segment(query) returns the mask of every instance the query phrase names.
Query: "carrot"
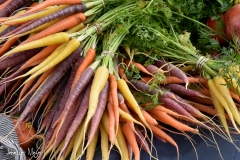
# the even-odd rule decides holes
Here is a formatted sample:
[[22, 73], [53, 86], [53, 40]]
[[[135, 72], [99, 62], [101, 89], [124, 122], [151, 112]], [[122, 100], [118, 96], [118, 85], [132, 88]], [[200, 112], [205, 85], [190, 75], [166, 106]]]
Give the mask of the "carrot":
[[129, 159], [128, 151], [125, 139], [121, 128], [120, 126], [118, 130], [116, 137], [117, 135], [117, 139], [119, 146], [120, 149], [122, 154], [122, 159], [125, 159], [123, 160], [128, 159]]
[[[71, 39], [62, 50], [60, 53], [60, 55], [54, 55], [58, 53], [59, 53], [58, 51], [54, 52], [56, 53], [54, 54], [51, 54], [48, 58], [50, 59], [45, 59], [42, 63], [35, 67], [35, 69], [37, 68], [41, 68], [38, 70], [29, 77], [25, 82], [26, 82], [31, 79], [41, 74], [50, 68], [53, 67], [58, 64], [65, 59], [70, 56], [73, 52], [81, 50], [79, 47], [80, 43], [77, 39]], [[28, 73], [29, 75], [29, 72], [21, 76], [25, 77]], [[39, 67], [39, 65], [41, 65], [44, 67]], [[47, 63], [48, 60], [50, 60], [51, 61]], [[79, 52], [78, 54], [80, 54]], [[47, 65], [44, 65], [45, 64]]]
[[13, 0], [15, 1], [11, 1], [7, 2], [7, 3], [0, 11], [0, 17], [6, 17], [10, 16], [13, 12], [25, 5], [25, 4], [29, 2], [29, 0]]
[[124, 97], [129, 103], [133, 109], [137, 114], [144, 124], [145, 125], [148, 127], [148, 124], [145, 119], [138, 104], [136, 100], [132, 94], [127, 84], [123, 79], [121, 79], [117, 80], [117, 82], [118, 88]]
[[73, 33], [81, 30], [81, 29], [87, 27], [83, 24], [85, 23], [80, 23], [76, 25], [77, 26], [72, 27], [65, 31], [65, 32], [69, 33]]
[[139, 64], [141, 63], [133, 62], [135, 61], [125, 59], [124, 62], [125, 64], [126, 62], [126, 65], [130, 66], [131, 69], [134, 65], [138, 70], [139, 68], [139, 72], [140, 71], [147, 74], [148, 75], [153, 75], [147, 70], [146, 69], [143, 65]]
[[89, 68], [86, 69], [81, 76], [78, 81], [76, 85], [72, 91], [71, 90], [70, 95], [67, 100], [65, 105], [64, 110], [61, 115], [55, 123], [54, 126], [60, 122], [63, 122], [65, 120], [66, 116], [70, 109], [70, 108], [77, 97], [81, 92], [88, 84], [91, 80], [94, 74], [94, 73], [93, 69], [89, 67]]
[[134, 155], [136, 160], [140, 160], [140, 152], [137, 142], [136, 137], [134, 132], [128, 124], [129, 123], [124, 122], [126, 123], [121, 123], [121, 128], [123, 133], [127, 140], [130, 144], [133, 150]]
[[148, 124], [156, 125], [159, 123], [152, 117], [151, 116], [146, 110], [145, 112], [145, 110], [141, 110], [142, 113], [145, 119]]
[[14, 39], [10, 39], [6, 42], [4, 44], [0, 49], [0, 55], [1, 57], [4, 53], [5, 55], [6, 50], [7, 51], [17, 42], [18, 38], [12, 38]]
[[37, 103], [39, 103], [44, 94], [49, 90], [55, 86], [55, 85], [67, 71], [67, 70], [70, 66], [72, 62], [74, 62], [77, 58], [81, 50], [79, 47], [75, 52], [58, 65], [56, 67], [53, 72], [50, 76], [37, 92], [31, 99], [31, 101], [29, 101], [25, 109], [21, 115], [20, 116], [18, 120], [18, 122], [20, 122], [24, 120], [24, 119], [27, 115]]
[[136, 136], [136, 140], [138, 144], [140, 147], [141, 148], [147, 152], [148, 154], [152, 154], [151, 153], [148, 143], [142, 133], [138, 128], [135, 128], [136, 132], [135, 134]]
[[90, 160], [94, 158], [94, 156], [95, 152], [94, 152], [96, 148], [98, 138], [99, 132], [97, 131], [94, 135], [94, 136], [89, 144], [87, 148], [86, 159]]
[[180, 79], [181, 79], [185, 82], [186, 86], [185, 85], [186, 89], [189, 83], [186, 75], [182, 70], [181, 70], [177, 67], [170, 63], [168, 63], [164, 60], [158, 60], [157, 62], [156, 60], [156, 65], [157, 67], [161, 67], [163, 70], [168, 71], [169, 71], [170, 75], [177, 77]]
[[118, 70], [120, 78], [126, 81], [127, 82], [129, 82], [129, 80], [128, 80], [123, 68], [121, 67], [119, 67]]
[[77, 5], [72, 5], [62, 9], [54, 13], [47, 16], [41, 18], [34, 22], [28, 26], [20, 30], [13, 35], [19, 35], [31, 30], [32, 30], [48, 22], [50, 22], [57, 19], [67, 16], [71, 15], [78, 12], [83, 12], [87, 9], [86, 8], [85, 4], [82, 3]]
[[160, 68], [156, 67], [158, 66], [152, 65], [151, 64], [146, 66], [145, 65], [146, 70], [152, 74], [158, 74], [156, 73], [164, 74], [164, 71]]
[[32, 66], [32, 64], [36, 61], [40, 59], [45, 58], [51, 54], [59, 45], [60, 44], [54, 44], [56, 45], [51, 45], [46, 47], [38, 53], [23, 64], [20, 68], [20, 70], [27, 68], [31, 66]]
[[[99, 95], [99, 100], [101, 101], [98, 101], [97, 107], [95, 113], [92, 117], [90, 126], [89, 127], [88, 134], [88, 138], [86, 146], [88, 146], [93, 138], [96, 132], [97, 132], [98, 126], [100, 122], [101, 118], [106, 106], [109, 93], [108, 92], [109, 86], [109, 82], [107, 81], [104, 86]], [[92, 86], [91, 89], [92, 91]], [[91, 92], [90, 95], [91, 97]], [[91, 103], [90, 101], [89, 104]]]
[[5, 8], [6, 4], [7, 5], [12, 1], [10, 0], [5, 0], [4, 3], [3, 2], [0, 6], [0, 10], [3, 10], [1, 9]]
[[94, 48], [89, 48], [87, 53], [86, 54], [82, 63], [79, 67], [75, 76], [74, 81], [73, 79], [72, 90], [73, 88], [77, 82], [79, 78], [82, 74], [85, 69], [92, 63], [96, 56], [96, 52]]
[[38, 11], [50, 6], [59, 5], [70, 5], [77, 4], [81, 3], [82, 0], [67, 0], [69, 1], [63, 0], [48, 0], [50, 1], [45, 1], [42, 3], [27, 11], [29, 12], [26, 13]]
[[69, 127], [72, 123], [76, 116], [79, 109], [79, 107], [83, 98], [84, 94], [84, 92], [82, 92], [79, 96], [77, 100], [74, 103], [74, 104], [71, 109], [71, 112], [69, 112], [68, 117], [64, 122], [62, 126], [61, 126], [59, 131], [57, 135], [57, 137], [53, 137], [55, 140], [53, 148], [54, 151], [57, 147], [65, 137], [66, 135], [69, 131]]
[[31, 37], [27, 39], [23, 42], [20, 44], [23, 44], [28, 43], [32, 41], [37, 40], [46, 36], [59, 32], [63, 31], [72, 27], [86, 20], [86, 18], [84, 14], [80, 12], [65, 18], [62, 20], [58, 22], [57, 22], [49, 27], [38, 33]]
[[16, 53], [12, 55], [7, 56], [2, 62], [1, 60], [0, 66], [0, 70], [3, 69], [5, 69], [9, 67], [13, 67], [24, 62], [35, 55], [36, 55], [37, 52], [40, 51], [41, 48], [34, 48], [36, 49], [26, 50], [28, 51], [23, 51]]
[[159, 98], [160, 101], [163, 102], [164, 106], [176, 112], [177, 112], [177, 113], [190, 118], [190, 119], [194, 119], [190, 113], [183, 108], [180, 104], [173, 100], [169, 98]]
[[17, 52], [28, 50], [32, 49], [46, 46], [51, 45], [63, 43], [68, 41], [70, 37], [69, 36], [68, 34], [64, 32], [59, 32], [61, 33], [57, 33], [43, 38], [26, 44], [22, 45], [20, 45], [11, 50], [3, 55], [3, 57], [10, 55]]
[[119, 109], [118, 102], [117, 87], [117, 82], [116, 77], [112, 74], [109, 75], [110, 87], [110, 92], [112, 100], [112, 104], [114, 116], [115, 121], [116, 131], [115, 133], [117, 133], [118, 126], [119, 122], [119, 118], [118, 107]]
[[226, 119], [224, 108], [220, 102], [219, 102], [217, 98], [211, 90], [210, 89], [210, 93], [213, 100], [214, 105], [218, 114], [218, 116], [224, 128], [230, 139], [231, 139], [231, 137], [228, 126]]
[[185, 124], [182, 123], [170, 116], [167, 113], [160, 111], [155, 112], [157, 111], [152, 112], [154, 111], [150, 111], [151, 115], [156, 119], [161, 122], [169, 125], [179, 130], [180, 131], [184, 131], [193, 133], [197, 133], [199, 132], [198, 129], [194, 129]]
[[[236, 122], [240, 125], [240, 115], [238, 110], [235, 104], [235, 103], [232, 98], [229, 90], [226, 85], [226, 82], [223, 77], [219, 76], [215, 76], [213, 79], [214, 83], [216, 87], [220, 93], [225, 93], [223, 94], [222, 94], [225, 100], [228, 104], [228, 106], [231, 111]], [[210, 91], [211, 93], [211, 90]]]
[[112, 99], [111, 93], [108, 98], [107, 106], [109, 118], [109, 132], [108, 130], [109, 136], [109, 140], [113, 145], [114, 141], [115, 137], [116, 137], [115, 130], [115, 120], [113, 108]]
[[178, 155], [179, 153], [179, 151], [178, 146], [174, 140], [168, 135], [158, 127], [154, 125], [151, 125], [150, 123], [151, 130], [152, 128], [153, 133], [161, 137], [172, 144], [172, 145], [176, 147], [177, 151]]
[[101, 136], [101, 148], [102, 160], [107, 160], [109, 159], [108, 152], [108, 135], [102, 123], [102, 121], [99, 125], [100, 132]]
[[164, 88], [168, 89], [173, 92], [179, 95], [198, 97], [204, 97], [202, 98], [207, 97], [205, 96], [196, 90], [191, 89], [189, 88], [187, 89], [183, 86], [179, 84], [166, 84], [168, 85], [164, 85]]
[[34, 20], [38, 20], [38, 19], [52, 14], [55, 13], [60, 10], [67, 7], [67, 5], [59, 5], [61, 6], [57, 6], [51, 7], [45, 10], [34, 13], [28, 14], [29, 13], [25, 13], [20, 15], [14, 16], [12, 16], [6, 19], [3, 19], [1, 20], [5, 22], [2, 24], [14, 25], [12, 24], [16, 25], [28, 23], [30, 21]]

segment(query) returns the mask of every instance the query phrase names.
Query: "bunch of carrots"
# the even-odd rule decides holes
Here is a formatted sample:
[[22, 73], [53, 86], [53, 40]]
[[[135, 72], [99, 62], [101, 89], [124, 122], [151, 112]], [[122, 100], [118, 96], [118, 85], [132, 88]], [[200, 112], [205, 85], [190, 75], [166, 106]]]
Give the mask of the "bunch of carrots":
[[[230, 134], [239, 133], [239, 94], [237, 82], [227, 80], [221, 73], [225, 70], [213, 67], [212, 63], [221, 63], [216, 59], [207, 60], [197, 54], [189, 42], [181, 43], [165, 37], [164, 33], [151, 26], [142, 27], [140, 19], [147, 15], [142, 13], [152, 5], [152, 1], [140, 2], [136, 0], [47, 0], [40, 3], [27, 0], [10, 0], [0, 1], [0, 40], [1, 44], [0, 51], [0, 94], [1, 98], [0, 111], [10, 117], [17, 117], [14, 130], [23, 122], [37, 123], [36, 133], [31, 140], [36, 142], [40, 154], [36, 159], [67, 159], [76, 160], [86, 155], [86, 159], [93, 159], [97, 144], [100, 138], [102, 159], [109, 159], [110, 153], [113, 148], [117, 149], [122, 159], [133, 159], [140, 160], [141, 149], [145, 150], [152, 159], [159, 159], [152, 154], [154, 148], [152, 140], [154, 136], [164, 142], [170, 143], [176, 147], [176, 154], [180, 155], [178, 145], [168, 133], [169, 131], [179, 134], [202, 134], [199, 129], [205, 129], [218, 134], [230, 142], [234, 144]], [[138, 41], [147, 41], [148, 36], [140, 38], [136, 36], [138, 29], [144, 29], [154, 33], [159, 40], [163, 39], [171, 44], [172, 48], [157, 46], [154, 50], [160, 58], [152, 58], [152, 64], [143, 64], [137, 61], [136, 57], [140, 55], [145, 58], [149, 58], [148, 54], [141, 51], [149, 48], [128, 43], [128, 35]], [[233, 66], [228, 72], [238, 76], [238, 66]], [[219, 116], [220, 123], [211, 117]], [[201, 67], [195, 67], [201, 58]], [[193, 69], [196, 69], [196, 74], [191, 74]], [[232, 83], [232, 88], [228, 88], [228, 83]], [[41, 138], [41, 143], [35, 139]]]

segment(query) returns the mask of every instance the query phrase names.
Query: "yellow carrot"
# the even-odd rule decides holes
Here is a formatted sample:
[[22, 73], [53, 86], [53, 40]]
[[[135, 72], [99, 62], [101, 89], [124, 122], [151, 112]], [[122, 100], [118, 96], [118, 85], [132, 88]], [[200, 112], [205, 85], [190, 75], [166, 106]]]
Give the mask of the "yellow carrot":
[[226, 85], [226, 81], [221, 76], [217, 76], [213, 78], [214, 83], [219, 92], [221, 92], [226, 101], [229, 105], [229, 107], [236, 122], [240, 125], [240, 115], [238, 110], [235, 104], [235, 103], [232, 98], [229, 90]]
[[[104, 128], [108, 135], [109, 135], [108, 130], [109, 132], [109, 117], [107, 112], [105, 111], [104, 111], [102, 116], [101, 123], [102, 123]], [[117, 148], [121, 157], [123, 157], [122, 154], [122, 152], [117, 139], [115, 139], [114, 144]]]
[[226, 119], [224, 108], [220, 102], [219, 102], [214, 93], [213, 94], [211, 90], [210, 89], [210, 94], [212, 98], [213, 102], [218, 114], [218, 116], [224, 128], [230, 139], [231, 139], [230, 133], [229, 130]]
[[104, 126], [103, 126], [102, 122], [100, 122], [99, 129], [100, 129], [101, 139], [101, 148], [102, 160], [107, 160], [109, 159], [108, 152], [109, 152], [108, 149], [108, 135], [105, 129], [104, 130]]
[[[99, 98], [100, 93], [105, 85], [108, 79], [109, 75], [109, 71], [105, 66], [101, 66], [96, 69], [96, 70], [93, 81], [90, 92], [89, 103], [88, 111], [86, 117], [86, 122], [85, 122], [83, 130], [84, 130], [84, 133], [86, 133], [88, 124], [91, 119], [95, 113], [96, 111]], [[86, 148], [88, 144], [84, 147]]]
[[38, 48], [51, 45], [64, 43], [65, 42], [69, 41], [69, 37], [70, 38], [68, 33], [64, 32], [58, 32], [60, 33], [53, 34], [45, 37], [41, 39], [37, 40], [21, 45], [18, 46], [6, 53], [1, 57], [3, 57], [7, 56], [11, 54], [19, 52], [36, 48]]
[[9, 20], [3, 23], [4, 24], [19, 23], [25, 22], [36, 19], [41, 18], [45, 16], [49, 15], [55, 12], [67, 7], [69, 5], [60, 5], [58, 6], [48, 7], [48, 8], [44, 10], [33, 14], [28, 14], [30, 15], [26, 16], [19, 18], [20, 17], [12, 19], [11, 18], [10, 16], [10, 18], [11, 20]]
[[209, 79], [208, 81], [209, 89], [211, 90], [212, 94], [214, 94], [218, 100], [224, 108], [229, 116], [229, 118], [230, 118], [233, 125], [236, 130], [240, 133], [240, 132], [234, 120], [234, 118], [230, 109], [229, 108], [228, 104], [223, 96], [218, 90], [214, 83], [213, 79]]
[[71, 39], [73, 40], [70, 40], [60, 53], [60, 54], [55, 57], [48, 64], [41, 68], [36, 72], [29, 77], [25, 82], [26, 82], [39, 75], [46, 71], [50, 68], [55, 66], [66, 58], [80, 46], [80, 42], [76, 39]]
[[88, 160], [92, 160], [94, 157], [95, 152], [98, 139], [99, 132], [97, 131], [94, 136], [92, 140], [89, 144], [87, 148], [86, 159]]
[[73, 33], [81, 30], [84, 26], [84, 24], [82, 23], [79, 24], [71, 28], [66, 31], [68, 33]]
[[129, 156], [127, 147], [125, 139], [122, 131], [121, 127], [119, 127], [118, 130], [116, 137], [119, 144], [119, 146], [122, 152], [122, 159], [125, 160], [129, 160], [130, 159]]
[[124, 79], [119, 79], [117, 82], [118, 88], [124, 97], [129, 103], [135, 112], [136, 114], [137, 112], [137, 114], [144, 124], [146, 126], [149, 128], [150, 128], [144, 117], [138, 104], [136, 100], [130, 90], [126, 82], [127, 81], [122, 80]]

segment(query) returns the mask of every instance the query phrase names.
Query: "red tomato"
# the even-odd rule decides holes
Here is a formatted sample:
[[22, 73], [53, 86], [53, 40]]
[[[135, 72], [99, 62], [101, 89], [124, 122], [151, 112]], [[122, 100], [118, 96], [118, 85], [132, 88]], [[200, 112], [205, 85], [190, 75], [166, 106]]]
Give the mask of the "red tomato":
[[[216, 20], [213, 20], [209, 17], [207, 20], [207, 25], [214, 30], [217, 30], [218, 27], [216, 26], [219, 25]], [[226, 41], [218, 35], [215, 35], [211, 38], [217, 39], [220, 45], [222, 45], [226, 43]], [[222, 33], [224, 32], [222, 31], [221, 31]], [[223, 20], [223, 15], [222, 18]]]

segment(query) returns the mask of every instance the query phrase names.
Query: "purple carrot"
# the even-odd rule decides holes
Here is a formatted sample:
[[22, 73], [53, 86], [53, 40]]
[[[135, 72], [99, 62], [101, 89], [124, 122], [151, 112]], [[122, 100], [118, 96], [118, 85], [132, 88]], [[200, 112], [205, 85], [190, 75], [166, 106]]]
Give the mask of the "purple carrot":
[[27, 27], [31, 24], [37, 21], [39, 19], [35, 19], [30, 21], [29, 21], [21, 25], [9, 32], [1, 36], [2, 37], [7, 37], [13, 35], [17, 32], [21, 30], [26, 27]]
[[175, 95], [175, 97], [178, 103], [187, 111], [192, 115], [197, 116], [203, 117], [200, 115], [202, 115], [200, 111], [194, 107], [189, 103], [185, 100], [179, 96], [177, 95]]
[[164, 107], [166, 107], [176, 112], [177, 112], [177, 113], [190, 118], [193, 118], [191, 114], [184, 109], [180, 104], [173, 100], [169, 98], [161, 98], [160, 96], [159, 100], [162, 102], [163, 102]]
[[66, 117], [69, 112], [71, 107], [76, 99], [82, 91], [88, 84], [93, 77], [94, 75], [94, 70], [90, 67], [89, 67], [85, 69], [75, 85], [75, 86], [70, 93], [69, 97], [68, 98], [63, 111], [61, 115], [58, 119], [54, 125], [59, 123], [60, 121], [64, 121]]
[[26, 61], [27, 60], [38, 53], [41, 49], [42, 48], [35, 48], [37, 49], [33, 49], [29, 50], [16, 53], [11, 55], [3, 60], [0, 64], [0, 69], [5, 69], [9, 67], [13, 67], [16, 66], [16, 65]]
[[65, 87], [65, 86], [68, 80], [69, 80], [70, 74], [72, 72], [68, 71], [67, 74], [64, 75], [61, 79], [58, 85], [55, 87], [56, 89], [53, 94], [53, 95], [47, 105], [48, 105], [54, 101], [55, 101], [55, 102], [52, 107], [52, 108], [49, 113], [45, 118], [44, 116], [44, 119], [41, 125], [42, 128], [41, 129], [45, 128], [45, 130], [49, 130], [47, 129], [51, 126], [54, 115], [55, 115], [59, 105], [62, 97], [64, 93], [63, 87], [64, 89]]
[[72, 68], [71, 74], [67, 83], [65, 87], [63, 96], [62, 97], [59, 105], [58, 106], [57, 110], [54, 115], [51, 125], [51, 126], [47, 132], [46, 135], [46, 142], [48, 142], [51, 138], [54, 132], [56, 127], [55, 128], [55, 123], [59, 118], [64, 109], [66, 101], [67, 101], [68, 97], [70, 94], [71, 88], [75, 75], [77, 71], [78, 66], [82, 63], [83, 59], [83, 57], [80, 57], [74, 65], [73, 70]]
[[[79, 65], [82, 63], [83, 59], [83, 57], [79, 57], [77, 61], [74, 65], [73, 70], [72, 68], [71, 74], [64, 90], [64, 96], [63, 94], [59, 107], [58, 105], [58, 109], [54, 116], [53, 121], [54, 122], [56, 122], [58, 118], [59, 118], [61, 114], [64, 109], [64, 107], [69, 95], [70, 95], [71, 87], [76, 73]], [[54, 125], [53, 123], [52, 125]]]
[[97, 131], [101, 118], [106, 106], [109, 93], [108, 92], [109, 86], [109, 82], [107, 81], [104, 87], [100, 93], [96, 111], [91, 120], [91, 123], [89, 127], [88, 135], [88, 139], [87, 144], [91, 144], [90, 143], [92, 140]]
[[84, 88], [84, 92], [81, 93], [76, 101], [77, 101], [75, 105], [72, 106], [71, 112], [69, 112], [68, 117], [64, 122], [61, 127], [58, 133], [55, 141], [53, 146], [53, 150], [57, 150], [56, 149], [60, 144], [65, 137], [67, 133], [69, 130], [69, 125], [70, 127], [72, 123], [76, 116], [79, 109], [79, 107], [84, 96], [85, 90]]
[[187, 89], [183, 86], [179, 84], [166, 84], [168, 85], [164, 85], [164, 88], [168, 89], [174, 93], [181, 96], [185, 96], [196, 97], [206, 97], [203, 95], [199, 92], [195, 90], [191, 89]]
[[155, 89], [153, 89], [151, 90], [149, 85], [141, 81], [139, 81], [131, 80], [130, 82], [139, 90], [143, 91], [141, 92], [146, 92], [152, 95], [157, 94], [158, 91]]
[[88, 85], [84, 94], [84, 96], [80, 105], [76, 116], [74, 120], [73, 121], [73, 122], [69, 128], [67, 135], [66, 135], [64, 143], [62, 149], [60, 153], [63, 153], [64, 156], [66, 151], [67, 151], [67, 147], [69, 144], [75, 132], [81, 123], [84, 117], [87, 112], [89, 103], [90, 92], [92, 83], [92, 80]]
[[166, 71], [169, 71], [170, 75], [171, 75], [183, 80], [185, 82], [186, 86], [186, 89], [189, 83], [188, 79], [185, 73], [177, 67], [170, 63], [168, 63], [164, 60], [157, 60], [159, 61], [155, 61], [157, 62], [155, 63], [157, 67], [159, 67]]
[[0, 12], [0, 17], [6, 17], [10, 16], [13, 12], [19, 9], [29, 2], [31, 1], [29, 0], [13, 0], [9, 2]]
[[146, 152], [150, 154], [151, 152], [148, 144], [145, 137], [144, 136], [141, 131], [137, 128], [135, 128], [135, 129], [137, 133], [137, 135], [135, 132], [136, 140], [137, 142], [140, 147], [141, 148], [146, 151]]
[[72, 63], [76, 60], [79, 55], [80, 51], [81, 53], [81, 48], [79, 48], [75, 51], [68, 57], [57, 65], [53, 72], [41, 87], [33, 96], [22, 113], [18, 119], [17, 123], [16, 121], [16, 126], [18, 126], [20, 122], [22, 122], [27, 115], [28, 115], [36, 104], [38, 104], [46, 93], [54, 87], [57, 83], [65, 74], [70, 67]]
[[5, 2], [7, 1], [5, 0], [0, 0], [0, 5], [4, 3]]
[[153, 74], [158, 73], [161, 69], [154, 65], [150, 64], [150, 65], [145, 66], [146, 70], [151, 73]]
[[5, 29], [5, 30], [0, 33], [0, 37], [4, 36], [5, 35], [10, 32], [19, 27], [19, 25], [13, 25], [15, 26], [10, 26]]
[[13, 35], [16, 35], [21, 34], [27, 32], [40, 26], [46, 23], [53, 21], [62, 17], [68, 16], [73, 14], [76, 13], [81, 12], [85, 12], [86, 8], [86, 5], [82, 3], [81, 4], [71, 5], [70, 6], [63, 9], [61, 9], [61, 10], [47, 16], [40, 18], [36, 21], [32, 23], [28, 26], [20, 30]]

